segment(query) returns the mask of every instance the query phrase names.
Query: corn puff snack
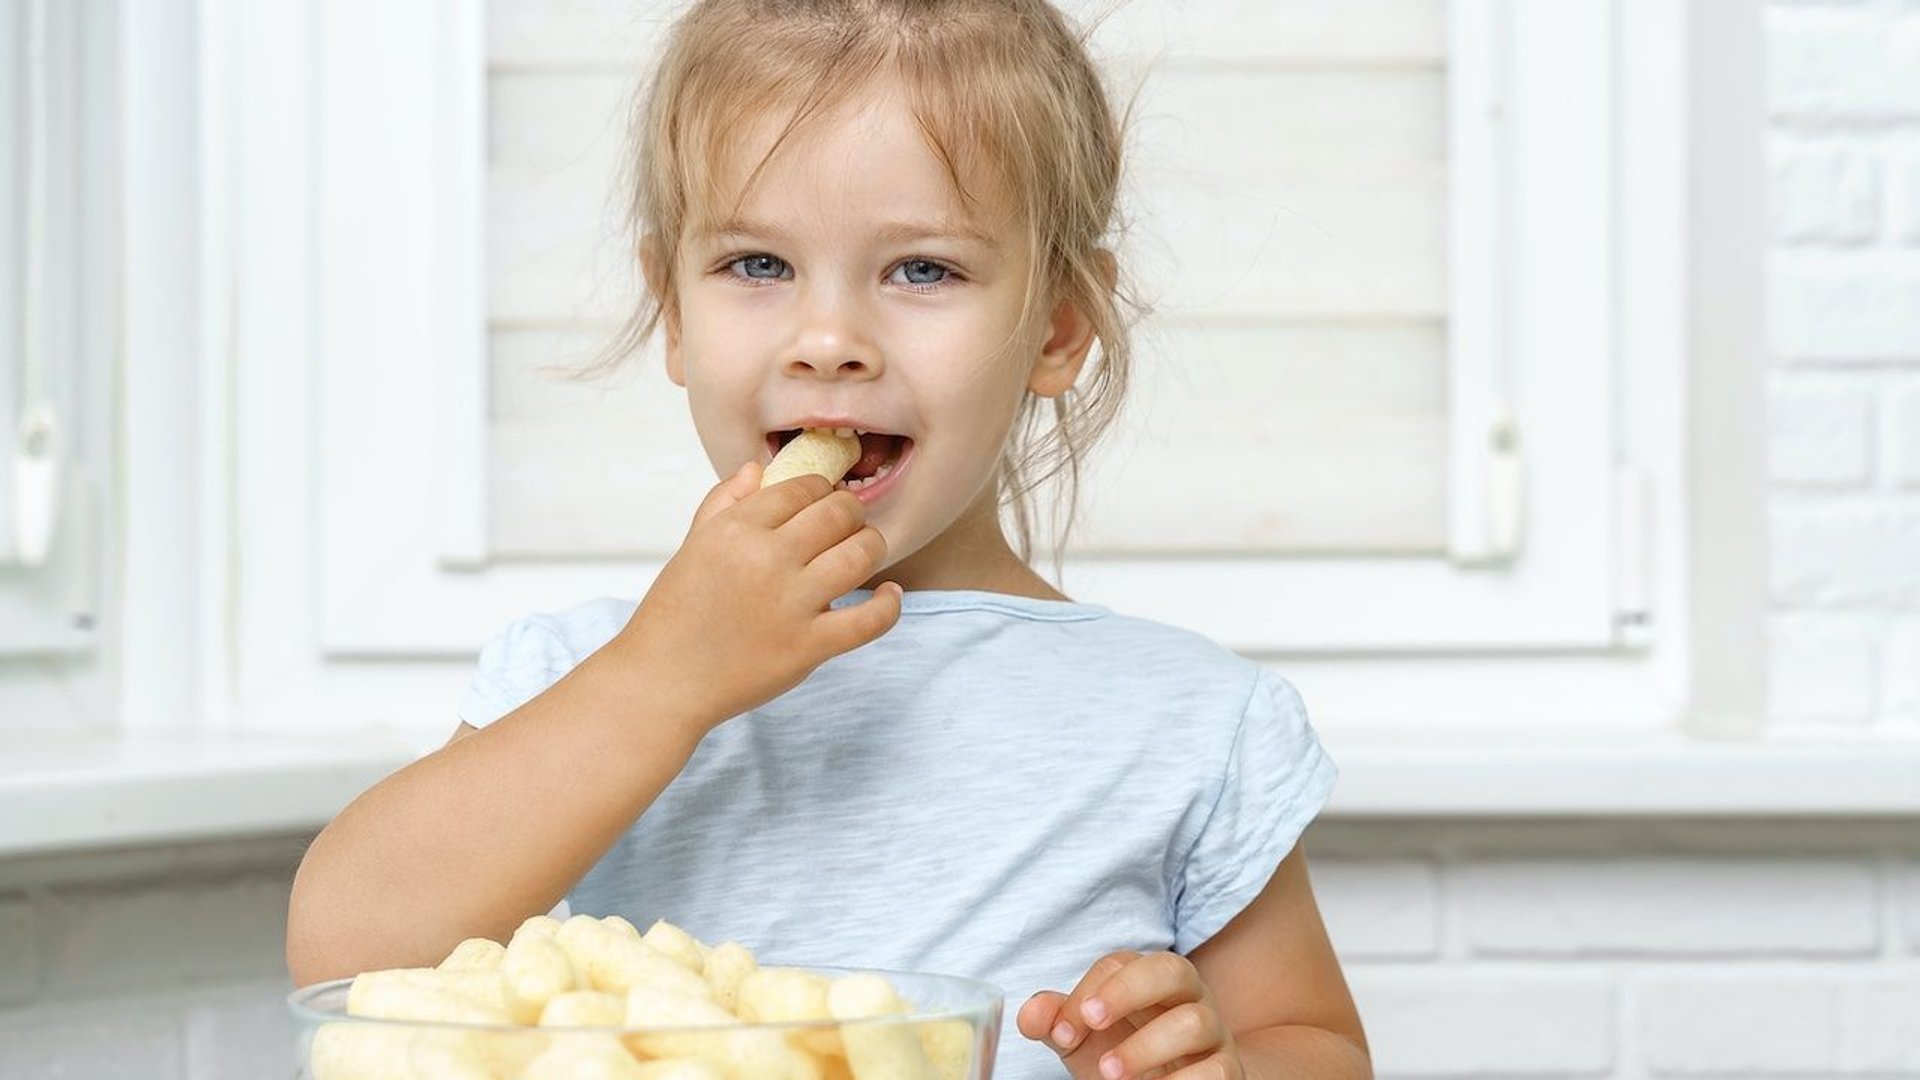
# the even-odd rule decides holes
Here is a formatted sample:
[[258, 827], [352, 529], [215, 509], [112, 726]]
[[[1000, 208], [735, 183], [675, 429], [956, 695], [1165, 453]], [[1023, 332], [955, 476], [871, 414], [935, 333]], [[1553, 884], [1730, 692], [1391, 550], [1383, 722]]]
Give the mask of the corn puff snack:
[[538, 1020], [541, 1027], [617, 1027], [625, 1023], [626, 1003], [621, 996], [604, 991], [565, 991], [547, 1001]]
[[473, 938], [461, 942], [437, 967], [442, 971], [497, 971], [507, 951], [500, 943], [485, 938]]
[[505, 945], [478, 937], [461, 942], [438, 967], [374, 970], [355, 977], [346, 998], [349, 1016], [471, 1027], [418, 1028], [396, 1025], [325, 1023], [315, 1033], [308, 1058], [313, 1080], [964, 1080], [982, 1047], [973, 1023], [950, 1019], [916, 1025], [904, 1021], [914, 1010], [880, 974], [858, 974], [835, 979], [798, 968], [760, 968], [749, 950], [731, 941], [712, 948], [663, 919], [642, 932], [624, 918], [579, 915], [562, 922], [543, 915], [525, 920]]
[[[741, 1019], [755, 1023], [778, 1023], [828, 1021], [836, 1019], [828, 1006], [829, 981], [821, 976], [794, 968], [762, 968], [748, 976], [741, 984], [738, 993], [738, 1012]], [[794, 1041], [818, 1053], [845, 1057], [844, 1047], [837, 1029], [828, 1028], [798, 1032]]]
[[838, 483], [861, 457], [860, 439], [850, 434], [844, 436], [831, 429], [810, 428], [804, 430], [782, 448], [765, 469], [761, 485], [764, 488], [794, 477], [811, 473], [825, 477], [831, 483]]
[[[901, 1023], [849, 1023], [840, 1031], [855, 1080], [933, 1080], [935, 1073], [914, 1026]], [[843, 1021], [869, 1020], [910, 1013], [911, 1008], [882, 976], [871, 974], [854, 974], [834, 980], [828, 991], [828, 1005], [835, 1019]]]
[[757, 962], [746, 948], [734, 942], [727, 942], [717, 946], [703, 950], [703, 975], [709, 985], [715, 1001], [726, 1008], [737, 1011], [739, 990], [744, 983], [757, 969]]

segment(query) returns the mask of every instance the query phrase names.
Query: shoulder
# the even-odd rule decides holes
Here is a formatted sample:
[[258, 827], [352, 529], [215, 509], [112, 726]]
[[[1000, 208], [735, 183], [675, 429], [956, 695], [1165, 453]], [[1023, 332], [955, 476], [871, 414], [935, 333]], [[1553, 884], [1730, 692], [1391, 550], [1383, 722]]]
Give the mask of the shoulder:
[[460, 712], [462, 720], [476, 727], [490, 722], [545, 690], [619, 634], [637, 606], [637, 601], [598, 597], [555, 611], [529, 613], [513, 619], [495, 631], [483, 645], [477, 658], [469, 691]]
[[624, 627], [638, 604], [633, 601], [608, 597], [587, 600], [563, 609], [529, 613], [515, 618], [497, 631], [482, 648], [480, 663], [482, 671], [502, 672], [517, 668], [560, 665], [569, 668], [608, 643]]
[[1109, 702], [1137, 716], [1161, 739], [1168, 730], [1178, 730], [1188, 749], [1182, 758], [1192, 768], [1195, 781], [1210, 791], [1244, 769], [1274, 777], [1320, 769], [1324, 752], [1301, 695], [1290, 680], [1273, 667], [1237, 653], [1200, 632], [1146, 618], [1115, 615], [1089, 626], [1088, 645], [1101, 651], [1101, 658], [1087, 657], [1086, 670], [1097, 671]]
[[[939, 688], [981, 691], [977, 703], [994, 711], [1020, 713], [1039, 707], [1097, 720], [1113, 735], [1134, 734], [1143, 745], [1176, 730], [1199, 746], [1224, 747], [1264, 677], [1263, 667], [1196, 630], [1086, 602], [967, 590], [907, 591], [900, 624], [843, 667], [883, 672], [891, 681], [911, 680], [916, 672], [936, 672]], [[847, 598], [855, 602], [867, 594], [857, 590]]]
[[1238, 717], [1266, 681], [1285, 681], [1261, 664], [1235, 652], [1198, 631], [1148, 618], [1115, 613], [1086, 627], [1086, 645], [1097, 650], [1105, 662], [1099, 666], [1113, 678], [1136, 691], [1174, 698], [1216, 716]]
[[602, 596], [554, 611], [529, 613], [510, 622], [494, 639], [504, 646], [521, 648], [546, 657], [553, 657], [578, 663], [609, 642], [629, 621], [637, 606], [636, 601]]
[[979, 658], [1001, 670], [1018, 671], [1020, 683], [1040, 685], [1057, 707], [1070, 707], [1081, 715], [1098, 717], [1115, 736], [1129, 735], [1141, 745], [1162, 746], [1171, 734], [1184, 744], [1180, 768], [1192, 768], [1194, 781], [1204, 783], [1221, 774], [1248, 724], [1298, 728], [1305, 716], [1291, 685], [1276, 670], [1236, 652], [1198, 630], [1152, 618], [1097, 607], [1098, 617], [1072, 622], [1028, 624], [1009, 636], [1006, 649]]

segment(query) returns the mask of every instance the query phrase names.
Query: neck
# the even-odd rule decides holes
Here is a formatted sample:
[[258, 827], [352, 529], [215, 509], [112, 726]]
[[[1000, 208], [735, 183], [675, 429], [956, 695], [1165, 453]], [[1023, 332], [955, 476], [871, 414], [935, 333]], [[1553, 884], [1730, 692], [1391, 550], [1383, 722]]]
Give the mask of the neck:
[[890, 579], [906, 590], [961, 589], [989, 591], [1049, 600], [1069, 599], [1020, 559], [1006, 538], [1000, 521], [995, 485], [988, 484], [984, 495], [936, 538], [906, 558], [877, 574], [864, 585], [871, 589]]

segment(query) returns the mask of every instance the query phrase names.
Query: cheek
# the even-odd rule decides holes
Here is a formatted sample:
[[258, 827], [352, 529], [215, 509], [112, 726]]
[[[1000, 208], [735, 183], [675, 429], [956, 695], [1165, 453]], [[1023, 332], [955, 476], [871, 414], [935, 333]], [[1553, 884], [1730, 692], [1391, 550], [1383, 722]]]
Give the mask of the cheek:
[[714, 361], [715, 354], [688, 353], [684, 359], [685, 366], [687, 405], [697, 434], [717, 470], [725, 474], [736, 467], [742, 455], [757, 455], [762, 434], [755, 419], [755, 384], [738, 365], [725, 365]]
[[740, 333], [723, 329], [725, 320], [709, 321], [701, 323], [689, 322], [683, 337], [681, 357], [687, 390], [696, 407], [739, 405], [737, 399], [755, 385], [757, 372], [751, 358], [761, 354]]
[[947, 497], [962, 495], [972, 498], [998, 465], [1020, 403], [1019, 393], [1011, 389], [1005, 375], [983, 373], [974, 385], [948, 387], [937, 435], [940, 451], [935, 469], [942, 475], [940, 487]]

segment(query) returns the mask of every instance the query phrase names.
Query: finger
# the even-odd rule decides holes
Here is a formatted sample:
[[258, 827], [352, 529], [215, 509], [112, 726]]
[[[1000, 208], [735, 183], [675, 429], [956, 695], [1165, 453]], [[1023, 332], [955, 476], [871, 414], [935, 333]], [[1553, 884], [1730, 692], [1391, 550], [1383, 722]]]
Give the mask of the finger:
[[1201, 999], [1203, 987], [1191, 962], [1175, 953], [1159, 952], [1144, 956], [1114, 972], [1102, 983], [1091, 988], [1078, 1004], [1077, 1015], [1094, 1030], [1104, 1030], [1117, 1018], [1160, 1005], [1168, 1007]]
[[806, 474], [753, 491], [740, 500], [736, 515], [749, 523], [764, 528], [776, 528], [790, 519], [799, 511], [830, 494], [834, 490], [824, 477], [813, 474]]
[[901, 588], [894, 582], [883, 582], [870, 598], [859, 603], [832, 610], [820, 616], [816, 625], [826, 647], [836, 655], [850, 651], [883, 635], [898, 622], [901, 611]]
[[1032, 1040], [1045, 1042], [1049, 1041], [1054, 1024], [1066, 999], [1066, 995], [1053, 991], [1042, 991], [1033, 995], [1020, 1009], [1016, 1018], [1017, 1026], [1022, 1035]]
[[1128, 950], [1109, 954], [1094, 963], [1069, 995], [1061, 1010], [1061, 1014], [1050, 1037], [1062, 1053], [1069, 1053], [1077, 1048], [1089, 1029], [1083, 1019], [1082, 1004], [1091, 991], [1138, 958], [1139, 954]]
[[875, 576], [885, 566], [888, 547], [885, 538], [876, 527], [866, 526], [820, 553], [808, 565], [806, 574], [809, 585], [836, 598]]
[[1102, 1075], [1129, 1077], [1142, 1075], [1192, 1056], [1208, 1056], [1225, 1046], [1225, 1032], [1216, 1011], [1196, 1001], [1188, 1001], [1167, 1010], [1130, 1035], [1102, 1057], [1099, 1063]]
[[1243, 1074], [1235, 1060], [1221, 1050], [1196, 1061], [1187, 1064], [1166, 1075], [1167, 1080], [1235, 1080]]
[[758, 489], [762, 466], [751, 460], [745, 463], [730, 476], [713, 487], [696, 510], [691, 525], [696, 526], [734, 505]]
[[826, 497], [803, 508], [784, 524], [778, 527], [778, 533], [803, 562], [810, 562], [860, 531], [866, 522], [866, 509], [855, 494], [844, 491], [835, 491]]

